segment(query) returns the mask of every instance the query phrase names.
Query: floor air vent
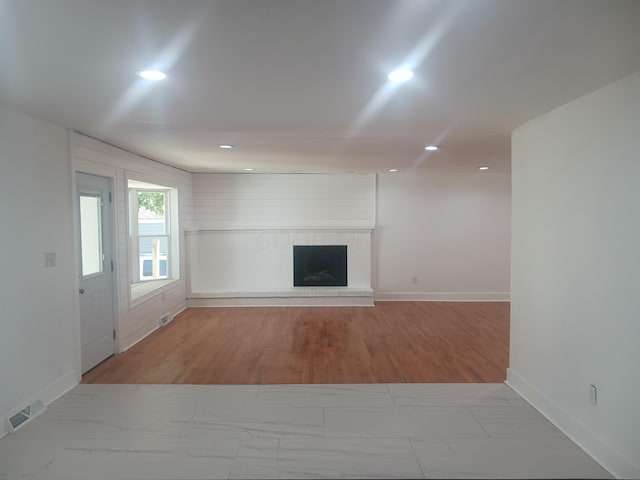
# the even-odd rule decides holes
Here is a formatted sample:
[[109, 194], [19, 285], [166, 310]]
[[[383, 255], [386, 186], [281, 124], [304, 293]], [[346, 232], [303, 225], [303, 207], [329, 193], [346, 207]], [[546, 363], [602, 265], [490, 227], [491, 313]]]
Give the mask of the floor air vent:
[[23, 409], [13, 415], [9, 416], [7, 419], [8, 424], [11, 431], [16, 431], [45, 410], [45, 406], [41, 400], [37, 400], [37, 401]]

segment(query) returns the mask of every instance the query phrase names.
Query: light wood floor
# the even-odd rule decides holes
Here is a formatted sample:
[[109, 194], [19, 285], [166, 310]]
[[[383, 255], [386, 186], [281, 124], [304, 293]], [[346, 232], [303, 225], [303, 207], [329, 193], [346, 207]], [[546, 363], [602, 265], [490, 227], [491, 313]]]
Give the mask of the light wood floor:
[[508, 363], [509, 321], [509, 303], [407, 302], [377, 302], [375, 307], [191, 308], [127, 351], [109, 359], [84, 376], [83, 383], [221, 384], [361, 383], [425, 383], [504, 382]]

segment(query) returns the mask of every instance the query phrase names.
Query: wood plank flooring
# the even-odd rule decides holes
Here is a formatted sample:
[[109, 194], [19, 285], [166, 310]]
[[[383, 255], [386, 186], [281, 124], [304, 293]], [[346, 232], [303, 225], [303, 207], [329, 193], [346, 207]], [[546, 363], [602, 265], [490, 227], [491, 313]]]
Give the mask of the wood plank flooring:
[[508, 363], [509, 325], [509, 303], [405, 302], [377, 302], [375, 307], [309, 307], [191, 308], [129, 350], [106, 361], [84, 376], [83, 383], [197, 384], [239, 384], [433, 383], [504, 382]]

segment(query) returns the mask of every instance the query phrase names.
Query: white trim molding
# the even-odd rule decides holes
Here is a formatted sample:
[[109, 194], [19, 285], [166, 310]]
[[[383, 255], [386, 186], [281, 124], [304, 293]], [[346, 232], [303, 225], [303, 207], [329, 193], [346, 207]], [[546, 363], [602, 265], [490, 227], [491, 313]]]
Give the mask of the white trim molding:
[[[174, 318], [188, 308], [187, 300], [185, 300], [174, 306], [162, 316], [158, 317], [157, 323], [147, 323], [135, 330], [129, 331], [123, 333], [121, 342], [123, 346], [120, 353], [129, 349], [140, 342], [160, 328], [172, 322]], [[168, 316], [168, 322], [163, 325], [160, 320], [164, 315]]]
[[510, 302], [510, 292], [375, 292], [375, 301], [434, 301], [457, 302]]
[[[37, 400], [41, 400], [45, 406], [47, 406], [78, 385], [79, 370], [74, 369], [66, 373], [66, 374], [50, 383], [41, 391], [23, 401], [17, 408], [17, 411], [32, 403]], [[0, 427], [0, 439], [8, 433], [7, 426], [5, 422], [5, 417], [15, 412], [16, 408], [2, 413], [0, 419], [2, 424]]]

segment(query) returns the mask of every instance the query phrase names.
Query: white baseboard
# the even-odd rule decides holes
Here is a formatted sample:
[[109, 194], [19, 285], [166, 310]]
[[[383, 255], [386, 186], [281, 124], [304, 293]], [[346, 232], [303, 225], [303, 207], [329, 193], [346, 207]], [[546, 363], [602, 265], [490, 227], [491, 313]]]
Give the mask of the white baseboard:
[[[149, 324], [144, 327], [136, 331], [124, 339], [123, 339], [121, 348], [120, 353], [122, 353], [129, 349], [153, 333], [162, 326], [158, 324]], [[141, 330], [147, 330], [143, 333], [140, 333]]]
[[640, 478], [640, 465], [636, 464], [630, 459], [626, 458], [581, 422], [576, 419], [561, 406], [509, 367], [507, 371], [507, 379], [505, 383], [508, 385], [539, 411], [552, 423], [616, 478]]
[[171, 318], [169, 322], [170, 324], [174, 319], [174, 318], [184, 311], [188, 308], [187, 303], [186, 301], [181, 303], [179, 309], [171, 314]]
[[[149, 322], [142, 327], [130, 334], [121, 341], [119, 353], [121, 353], [129, 349], [153, 333], [162, 326], [159, 323]], [[170, 320], [167, 324], [171, 323], [174, 317], [188, 308], [188, 303], [185, 301], [179, 303], [167, 312], [170, 316]]]
[[62, 377], [52, 382], [45, 388], [40, 397], [44, 404], [48, 405], [78, 385], [77, 378], [77, 373], [75, 369], [66, 374]]
[[9, 411], [2, 413], [0, 429], [0, 439], [8, 433], [9, 433], [4, 418], [12, 412], [16, 412], [39, 399], [47, 406], [60, 397], [75, 387], [78, 383], [76, 370], [71, 370], [71, 371], [50, 383], [43, 389], [34, 395], [26, 399]]
[[510, 292], [375, 292], [375, 301], [438, 301], [461, 302], [510, 302]]
[[388, 293], [350, 292], [346, 291], [334, 296], [324, 289], [321, 296], [316, 296], [299, 295], [303, 292], [296, 292], [298, 295], [280, 295], [276, 292], [252, 292], [223, 294], [219, 293], [206, 294], [202, 293], [193, 294], [188, 300], [188, 307], [220, 307], [243, 306], [374, 306], [374, 301], [437, 301], [460, 302], [510, 302], [510, 293], [456, 293], [438, 292], [434, 293], [416, 292], [394, 292]]

